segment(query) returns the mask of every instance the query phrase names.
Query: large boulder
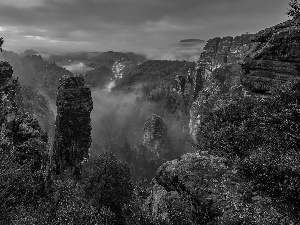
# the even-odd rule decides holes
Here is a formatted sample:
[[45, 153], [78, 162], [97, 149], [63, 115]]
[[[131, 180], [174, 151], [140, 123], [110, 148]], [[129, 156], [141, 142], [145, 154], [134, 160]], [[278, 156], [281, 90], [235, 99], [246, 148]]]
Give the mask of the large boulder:
[[144, 208], [150, 219], [158, 224], [221, 224], [225, 225], [234, 224], [287, 224], [281, 214], [273, 208], [271, 200], [267, 197], [261, 195], [253, 190], [252, 185], [243, 179], [236, 168], [229, 165], [224, 158], [210, 155], [206, 152], [184, 154], [180, 159], [166, 162], [157, 171], [149, 197], [145, 201]]

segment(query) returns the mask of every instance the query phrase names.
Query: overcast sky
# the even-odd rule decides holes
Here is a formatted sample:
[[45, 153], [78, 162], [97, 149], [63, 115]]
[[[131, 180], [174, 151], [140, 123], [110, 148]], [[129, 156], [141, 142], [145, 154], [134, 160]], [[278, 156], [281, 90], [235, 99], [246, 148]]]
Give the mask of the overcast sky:
[[53, 52], [64, 51], [108, 51], [106, 50], [144, 52], [152, 56], [169, 48], [183, 39], [194, 38], [205, 40], [218, 36], [237, 35], [248, 32], [253, 33], [289, 19], [286, 15], [289, 0], [0, 0], [0, 34], [5, 40], [4, 49], [19, 52], [32, 48], [41, 51], [45, 50]]

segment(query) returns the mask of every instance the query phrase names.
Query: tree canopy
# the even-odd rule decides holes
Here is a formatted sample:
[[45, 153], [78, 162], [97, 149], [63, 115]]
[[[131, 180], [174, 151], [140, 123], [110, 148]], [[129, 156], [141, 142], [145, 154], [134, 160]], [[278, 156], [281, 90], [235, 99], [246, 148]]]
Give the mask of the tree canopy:
[[298, 3], [298, 0], [291, 0], [291, 2], [289, 4], [290, 8], [289, 8], [287, 13], [286, 13], [289, 17], [293, 17], [295, 19], [299, 19], [300, 17], [300, 3]]

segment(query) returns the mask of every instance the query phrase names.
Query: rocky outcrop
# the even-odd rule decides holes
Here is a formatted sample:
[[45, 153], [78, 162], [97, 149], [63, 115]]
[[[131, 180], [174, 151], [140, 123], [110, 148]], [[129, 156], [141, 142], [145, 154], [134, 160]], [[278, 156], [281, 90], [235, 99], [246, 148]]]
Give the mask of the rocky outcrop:
[[22, 100], [20, 92], [21, 87], [17, 79], [11, 78], [12, 72], [11, 66], [6, 62], [0, 62], [1, 71], [0, 72], [0, 79], [3, 81], [0, 85], [0, 122], [1, 126], [0, 139], [0, 144], [1, 156], [10, 155], [10, 160], [19, 164], [30, 163], [34, 171], [40, 170], [46, 166], [48, 157], [47, 148], [47, 134], [39, 125], [37, 117], [21, 109], [22, 104]]
[[149, 214], [150, 218], [157, 222], [162, 221], [172, 224], [181, 224], [178, 222], [182, 222], [185, 224], [206, 224], [213, 221], [214, 219], [219, 213], [215, 204], [213, 203], [220, 199], [221, 193], [215, 184], [219, 182], [223, 182], [229, 177], [234, 175], [227, 171], [227, 167], [225, 166], [224, 159], [210, 156], [206, 154], [192, 153], [194, 154], [186, 154], [179, 160], [168, 161], [159, 168], [154, 179], [154, 185], [150, 195], [145, 203], [146, 210]]
[[278, 87], [288, 80], [295, 78], [299, 78], [300, 66], [300, 27], [299, 29], [300, 21], [298, 20], [290, 20], [259, 32], [252, 38], [252, 42], [257, 43], [255, 49], [248, 56], [245, 60], [242, 66], [243, 70], [242, 84], [250, 90], [256, 92], [267, 92], [274, 88]]
[[[290, 79], [299, 78], [300, 54], [300, 44], [299, 39], [300, 37], [299, 20], [290, 20], [259, 32], [255, 35], [245, 34], [235, 37], [215, 38], [208, 41], [201, 55], [196, 68], [199, 68], [203, 75], [203, 88], [194, 102], [190, 111], [190, 122], [189, 126], [192, 139], [197, 143], [196, 137], [199, 129], [201, 129], [200, 124], [205, 121], [205, 114], [229, 103], [234, 95], [238, 96], [253, 95], [254, 93], [267, 94], [271, 90], [277, 88]], [[246, 92], [251, 91], [252, 93]]]
[[211, 71], [225, 64], [230, 63], [237, 63], [242, 61], [247, 54], [249, 52], [253, 49], [255, 45], [250, 41], [253, 36], [252, 34], [242, 34], [244, 35], [234, 37], [228, 36], [222, 38], [218, 37], [208, 40], [200, 56], [198, 63], [206, 64], [206, 69]]
[[201, 77], [201, 86], [199, 86], [190, 110], [190, 120], [189, 124], [190, 134], [194, 142], [197, 143], [197, 134], [200, 128], [201, 130], [200, 124], [205, 121], [205, 118], [208, 113], [214, 110], [224, 106], [230, 103], [233, 96], [237, 97], [246, 95], [246, 90], [241, 85], [240, 78], [242, 70], [240, 63], [243, 61], [247, 54], [255, 48], [256, 44], [251, 42], [252, 34], [242, 34], [244, 35], [233, 37], [228, 36], [222, 38], [218, 37], [208, 40], [200, 57], [195, 68], [195, 73]]
[[[31, 87], [20, 86], [18, 79], [12, 79], [13, 74], [13, 70], [11, 65], [7, 62], [0, 62], [0, 88], [4, 89], [8, 89], [8, 87], [12, 87], [10, 93], [12, 97], [11, 101], [16, 103], [16, 107], [23, 113], [28, 113], [35, 116], [38, 119], [39, 123], [45, 131], [50, 132], [52, 125], [54, 122], [54, 115], [50, 108], [49, 104], [43, 96], [38, 94], [35, 90]], [[12, 95], [13, 91], [15, 93]]]
[[249, 52], [254, 51], [252, 50], [256, 47], [257, 43], [251, 41], [254, 36], [253, 34], [241, 34], [243, 35], [234, 37], [229, 51], [227, 57], [227, 62], [230, 63], [237, 63], [235, 62], [241, 63], [242, 61]]
[[[171, 224], [242, 224], [248, 221], [255, 221], [255, 224], [268, 224], [265, 222], [274, 220], [279, 221], [280, 214], [272, 207], [272, 203], [266, 198], [251, 190], [250, 184], [243, 180], [235, 169], [228, 166], [226, 160], [223, 158], [210, 155], [206, 152], [200, 152], [198, 153], [191, 153], [184, 155], [180, 159], [166, 162], [157, 170], [150, 196], [146, 200], [144, 206], [145, 210], [154, 223]], [[263, 212], [262, 216], [259, 212]]]
[[155, 114], [154, 113], [151, 117], [146, 120], [144, 127], [143, 145], [158, 157], [162, 154], [161, 153], [162, 149], [166, 148], [167, 134], [167, 126], [161, 117]]
[[81, 165], [84, 159], [88, 157], [91, 143], [91, 121], [90, 116], [93, 106], [90, 89], [86, 86], [82, 76], [77, 76], [73, 77], [69, 76], [63, 76], [60, 80], [57, 96], [57, 112], [54, 144], [53, 149], [52, 163], [56, 173], [61, 174], [65, 169], [70, 169], [74, 175], [79, 175], [81, 171]]

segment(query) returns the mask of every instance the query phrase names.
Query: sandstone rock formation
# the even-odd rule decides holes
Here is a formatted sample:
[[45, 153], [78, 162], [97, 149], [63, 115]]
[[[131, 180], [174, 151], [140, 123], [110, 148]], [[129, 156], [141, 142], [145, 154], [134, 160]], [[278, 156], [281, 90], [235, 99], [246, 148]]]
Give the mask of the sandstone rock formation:
[[153, 114], [145, 123], [144, 128], [143, 145], [146, 147], [153, 153], [159, 157], [161, 154], [162, 149], [166, 147], [167, 135], [167, 127], [165, 123], [159, 115]]
[[[183, 155], [179, 160], [168, 161], [159, 168], [153, 181], [154, 183], [151, 192], [144, 205], [145, 209], [152, 221], [157, 223], [178, 224], [242, 224], [251, 221], [247, 217], [251, 218], [251, 213], [265, 212], [261, 219], [269, 221], [279, 214], [266, 199], [254, 192], [251, 192], [251, 186], [241, 178], [235, 169], [228, 166], [224, 158], [212, 156], [205, 152], [191, 153]], [[255, 221], [259, 224], [265, 224], [264, 221]]]
[[233, 37], [228, 36], [222, 38], [218, 37], [208, 40], [200, 57], [195, 68], [195, 73], [199, 74], [201, 78], [202, 84], [199, 88], [195, 99], [190, 110], [190, 122], [189, 124], [190, 134], [194, 142], [197, 143], [196, 137], [201, 123], [205, 121], [205, 115], [214, 110], [224, 106], [229, 103], [233, 95], [236, 96], [244, 95], [246, 90], [241, 85], [240, 78], [242, 70], [240, 63], [243, 61], [247, 54], [255, 48], [256, 44], [250, 41], [253, 36], [252, 34], [242, 34], [244, 35]]
[[189, 96], [193, 102], [195, 100], [200, 90], [202, 89], [203, 85], [203, 77], [202, 79], [203, 74], [203, 70], [201, 70], [197, 68], [190, 68], [187, 74], [186, 75], [180, 74], [177, 75], [175, 79], [176, 83], [176, 88], [179, 93], [179, 95], [184, 96]]
[[84, 159], [88, 157], [91, 143], [91, 121], [90, 116], [93, 106], [90, 89], [86, 86], [82, 76], [70, 77], [72, 76], [63, 76], [60, 80], [57, 97], [57, 112], [55, 134], [55, 141], [54, 139], [52, 162], [55, 170], [58, 175], [67, 169], [70, 169], [74, 175], [79, 175], [81, 171], [81, 165]]
[[211, 156], [204, 154], [194, 153], [192, 154], [187, 154], [182, 156], [182, 159], [178, 160], [168, 161], [159, 168], [154, 179], [154, 185], [152, 189], [151, 194], [146, 201], [145, 206], [151, 218], [155, 221], [162, 221], [173, 224], [176, 217], [176, 213], [188, 221], [192, 221], [196, 224], [206, 224], [207, 222], [211, 222], [212, 218], [209, 216], [205, 217], [205, 211], [216, 217], [217, 213], [217, 210], [210, 200], [211, 199], [217, 200], [221, 194], [215, 185], [217, 182], [221, 182], [233, 174], [228, 171], [224, 163], [224, 159]]
[[47, 145], [47, 134], [40, 126], [36, 117], [28, 112], [24, 111], [22, 108], [22, 99], [20, 96], [20, 91], [21, 87], [17, 79], [12, 78], [12, 67], [6, 62], [0, 62], [0, 78], [1, 82], [0, 87], [0, 122], [1, 126], [0, 139], [0, 145], [1, 155], [9, 154], [13, 155], [11, 159], [20, 164], [32, 162], [32, 169], [39, 170], [46, 166], [48, 156], [46, 147]]
[[[269, 195], [252, 191], [255, 189], [250, 182], [244, 181], [245, 177], [238, 168], [229, 164], [225, 158], [212, 156], [205, 152], [182, 155], [181, 159], [167, 162], [158, 169], [151, 192], [144, 206], [150, 218], [156, 223], [179, 224], [247, 224], [253, 222], [257, 224], [267, 224], [274, 220], [279, 224], [290, 224], [281, 211], [276, 209]], [[215, 38], [208, 41], [196, 67], [202, 71], [203, 86], [191, 108], [190, 129], [192, 136], [197, 134], [197, 129], [201, 129], [201, 123], [205, 121], [206, 115], [241, 98], [254, 97], [258, 99], [260, 95], [254, 92], [262, 93], [278, 87], [290, 80], [298, 77], [299, 71], [299, 21], [291, 20], [260, 32], [256, 35], [244, 35], [236, 37]], [[247, 88], [253, 92], [248, 92]]]
[[227, 63], [234, 63], [241, 62], [248, 52], [252, 50], [254, 46], [250, 41], [253, 36], [252, 34], [242, 34], [244, 35], [234, 37], [228, 36], [222, 38], [218, 37], [208, 40], [199, 58], [199, 62], [206, 64], [206, 69], [211, 71]]
[[266, 92], [281, 85], [288, 80], [295, 78], [299, 78], [300, 66], [300, 30], [299, 26], [300, 22], [299, 20], [290, 20], [259, 32], [256, 35], [252, 40], [252, 42], [256, 42], [256, 48], [249, 55], [242, 66], [245, 75], [242, 78], [242, 84], [252, 91], [262, 92]]

